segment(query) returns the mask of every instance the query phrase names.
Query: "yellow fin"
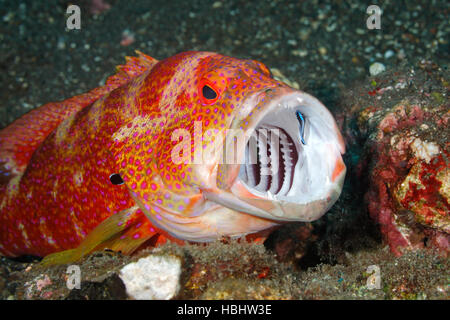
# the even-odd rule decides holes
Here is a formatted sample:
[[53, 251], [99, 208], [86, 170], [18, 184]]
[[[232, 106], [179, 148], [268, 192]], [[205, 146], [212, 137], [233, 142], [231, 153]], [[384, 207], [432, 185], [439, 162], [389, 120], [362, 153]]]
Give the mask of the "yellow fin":
[[119, 251], [126, 255], [132, 254], [137, 248], [145, 242], [150, 239], [157, 234], [157, 232], [151, 223], [143, 213], [139, 211], [140, 214], [136, 214], [132, 224], [125, 231], [113, 238], [105, 242], [98, 246], [95, 250], [108, 249], [115, 251]]
[[[109, 217], [103, 221], [93, 230], [86, 237], [77, 248], [66, 250], [48, 255], [41, 261], [41, 265], [45, 266], [70, 263], [78, 260], [98, 248], [106, 248], [108, 243], [114, 243], [119, 237], [123, 235], [125, 231], [129, 229], [131, 221], [135, 222], [137, 210], [141, 216], [143, 215], [141, 211], [138, 211], [138, 206], [133, 207], [119, 212]], [[131, 247], [139, 246], [143, 242], [142, 239], [136, 239], [141, 241], [138, 245], [136, 240], [135, 243], [123, 244], [129, 252]], [[116, 244], [115, 247], [120, 249], [120, 245]]]

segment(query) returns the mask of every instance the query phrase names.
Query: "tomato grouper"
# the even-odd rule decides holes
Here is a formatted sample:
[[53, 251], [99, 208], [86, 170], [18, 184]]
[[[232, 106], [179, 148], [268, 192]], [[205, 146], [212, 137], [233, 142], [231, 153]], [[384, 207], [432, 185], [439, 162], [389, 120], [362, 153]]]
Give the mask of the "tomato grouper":
[[332, 115], [316, 98], [274, 79], [266, 65], [254, 60], [242, 60], [210, 52], [184, 52], [160, 61], [137, 51], [137, 57], [127, 57], [127, 61], [103, 86], [61, 102], [49, 103], [31, 111], [0, 131], [0, 253], [10, 257], [29, 255], [45, 257], [43, 263], [54, 264], [75, 261], [90, 252], [105, 248], [130, 254], [146, 243], [156, 245], [167, 240], [201, 242], [261, 234], [287, 222], [317, 220], [334, 204], [341, 192], [346, 169], [341, 156], [345, 151], [344, 142]]

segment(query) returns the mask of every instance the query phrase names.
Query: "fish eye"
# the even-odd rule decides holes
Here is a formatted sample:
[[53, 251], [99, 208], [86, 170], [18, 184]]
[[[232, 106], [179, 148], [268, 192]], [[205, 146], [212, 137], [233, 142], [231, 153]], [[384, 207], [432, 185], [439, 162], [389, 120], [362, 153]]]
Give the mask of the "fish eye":
[[209, 86], [205, 84], [202, 89], [202, 93], [204, 98], [208, 100], [212, 100], [216, 98], [217, 97], [217, 93]]
[[123, 179], [121, 178], [120, 174], [116, 173], [112, 174], [111, 174], [109, 178], [112, 184], [115, 185], [120, 185], [124, 183]]
[[200, 82], [199, 89], [199, 94], [203, 103], [209, 105], [214, 103], [219, 97], [219, 92], [216, 88], [214, 84], [207, 80], [204, 80]]

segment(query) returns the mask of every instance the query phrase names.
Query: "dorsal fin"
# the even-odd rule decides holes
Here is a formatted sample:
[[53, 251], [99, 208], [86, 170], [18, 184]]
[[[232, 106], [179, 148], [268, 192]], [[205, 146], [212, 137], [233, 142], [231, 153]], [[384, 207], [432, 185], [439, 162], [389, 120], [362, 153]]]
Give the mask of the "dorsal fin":
[[117, 66], [117, 73], [109, 77], [106, 82], [106, 86], [114, 86], [118, 84], [121, 85], [127, 82], [131, 79], [141, 74], [145, 71], [150, 69], [159, 61], [137, 50], [135, 52], [139, 55], [136, 57], [125, 56], [126, 64]]
[[32, 110], [16, 120], [7, 127], [0, 131], [0, 176], [0, 184], [4, 184], [14, 176], [24, 171], [33, 153], [37, 148], [53, 130], [58, 127], [61, 122], [115, 89], [125, 84], [133, 78], [152, 68], [158, 61], [151, 57], [146, 55], [137, 50], [138, 57], [126, 57], [126, 64], [117, 66], [117, 73], [108, 78], [105, 85], [96, 88], [86, 93], [72, 97], [62, 101], [48, 103]]

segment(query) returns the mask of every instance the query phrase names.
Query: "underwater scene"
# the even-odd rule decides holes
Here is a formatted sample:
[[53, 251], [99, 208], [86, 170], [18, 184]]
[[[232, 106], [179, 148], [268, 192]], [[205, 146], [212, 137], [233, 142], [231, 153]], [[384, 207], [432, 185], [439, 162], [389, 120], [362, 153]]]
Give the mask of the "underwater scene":
[[[450, 300], [450, 202], [449, 2], [444, 0], [403, 1], [235, 0], [64, 0], [26, 1], [0, 0], [0, 300]], [[176, 314], [207, 317], [216, 310], [184, 306]], [[259, 305], [254, 314], [271, 315], [269, 305]], [[226, 309], [227, 314], [252, 314], [248, 309]]]

